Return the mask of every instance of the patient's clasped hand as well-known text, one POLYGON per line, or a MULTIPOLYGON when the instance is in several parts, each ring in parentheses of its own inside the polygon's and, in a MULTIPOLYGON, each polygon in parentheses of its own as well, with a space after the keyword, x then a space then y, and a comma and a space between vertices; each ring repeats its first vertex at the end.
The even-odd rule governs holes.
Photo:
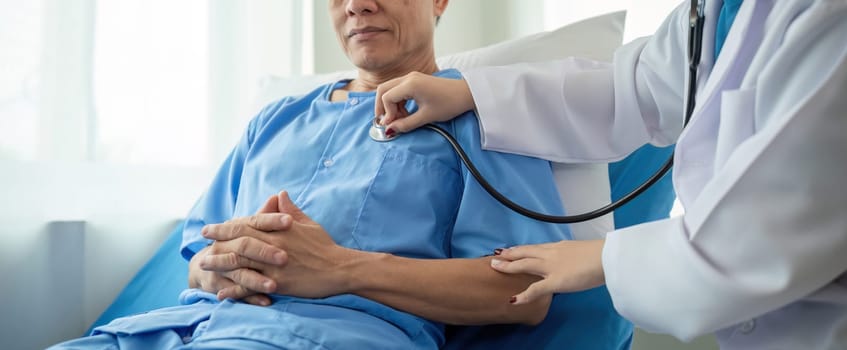
MULTIPOLYGON (((489 269, 489 255, 496 247, 571 239, 566 227, 539 223, 513 213, 489 197, 466 172, 448 144, 436 134, 426 131, 411 133, 390 143, 374 143, 367 135, 374 113, 374 87, 387 80, 416 71, 454 79, 461 78, 455 70, 439 71, 435 63, 432 41, 436 19, 445 9, 448 1, 330 1, 330 11, 341 46, 359 71, 357 79, 327 84, 301 97, 286 97, 267 106, 256 116, 186 220, 181 254, 190 261, 190 286, 179 298, 182 305, 118 319, 95 329, 91 336, 59 344, 55 348, 228 348, 436 349, 444 344, 444 323, 461 324, 512 323, 539 323, 545 316, 550 299, 519 307, 508 304, 509 297, 537 279, 527 275, 509 276, 489 269)), ((495 185, 523 205, 553 213, 563 213, 548 161, 481 150, 476 117, 469 112, 442 126, 458 139, 483 172, 499 175, 495 185)))

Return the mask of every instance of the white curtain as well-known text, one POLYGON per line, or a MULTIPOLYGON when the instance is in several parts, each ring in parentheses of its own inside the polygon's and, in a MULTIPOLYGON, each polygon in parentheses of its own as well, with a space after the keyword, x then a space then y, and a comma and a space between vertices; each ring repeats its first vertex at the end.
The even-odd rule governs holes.
POLYGON ((151 0, 0 0, 0 142, 0 160, 93 162, 193 166, 216 164, 231 147, 254 111, 248 110, 261 77, 268 75, 286 76, 309 73, 311 68, 302 58, 309 59, 312 21, 303 3, 310 0, 214 0, 192 1, 151 0))

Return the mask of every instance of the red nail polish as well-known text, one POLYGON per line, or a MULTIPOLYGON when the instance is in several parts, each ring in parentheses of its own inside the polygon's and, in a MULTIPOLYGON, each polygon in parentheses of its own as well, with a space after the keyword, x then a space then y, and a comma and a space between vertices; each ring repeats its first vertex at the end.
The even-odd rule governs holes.
POLYGON ((393 129, 389 128, 387 128, 385 132, 385 135, 389 137, 393 137, 395 135, 395 131, 393 129))
POLYGON ((516 296, 512 296, 512 298, 511 296, 509 302, 512 304, 516 303, 517 300, 516 296))

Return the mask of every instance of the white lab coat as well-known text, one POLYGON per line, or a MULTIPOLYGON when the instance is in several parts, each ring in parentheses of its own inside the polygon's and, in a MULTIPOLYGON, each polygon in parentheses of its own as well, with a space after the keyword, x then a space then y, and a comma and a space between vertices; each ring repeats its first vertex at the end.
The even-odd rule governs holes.
POLYGON ((673 182, 686 215, 609 233, 602 255, 607 285, 618 312, 648 331, 669 333, 685 340, 714 330, 723 349, 847 349, 847 132, 847 0, 746 0, 741 7, 718 61, 713 63, 714 29, 721 1, 707 1, 703 54, 694 115, 689 126, 681 133, 687 65, 688 3, 679 6, 653 37, 631 42, 618 50, 612 64, 573 59, 549 63, 482 68, 464 72, 479 110, 484 148, 541 157, 557 162, 606 162, 620 159, 647 141, 662 146, 677 141, 673 182))

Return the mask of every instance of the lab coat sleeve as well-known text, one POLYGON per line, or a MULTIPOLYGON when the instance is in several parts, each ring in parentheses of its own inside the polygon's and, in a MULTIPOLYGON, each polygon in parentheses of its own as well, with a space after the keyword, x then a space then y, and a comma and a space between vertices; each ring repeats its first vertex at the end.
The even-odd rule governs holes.
POLYGON ((847 45, 843 39, 847 29, 847 6, 844 2, 820 1, 791 26, 777 55, 770 57, 755 86, 758 132, 738 146, 686 211, 686 216, 641 225, 609 234, 602 255, 607 284, 615 306, 622 315, 647 330, 668 333, 685 340, 761 315, 815 293, 847 271, 847 185, 847 98, 847 45))
POLYGON ((560 61, 477 68, 462 72, 474 98, 481 125, 483 148, 538 157, 557 162, 567 163, 616 161, 648 142, 661 146, 674 143, 682 128, 684 84, 687 67, 687 13, 682 5, 672 14, 652 37, 636 40, 616 50, 612 64, 571 57, 560 61))

